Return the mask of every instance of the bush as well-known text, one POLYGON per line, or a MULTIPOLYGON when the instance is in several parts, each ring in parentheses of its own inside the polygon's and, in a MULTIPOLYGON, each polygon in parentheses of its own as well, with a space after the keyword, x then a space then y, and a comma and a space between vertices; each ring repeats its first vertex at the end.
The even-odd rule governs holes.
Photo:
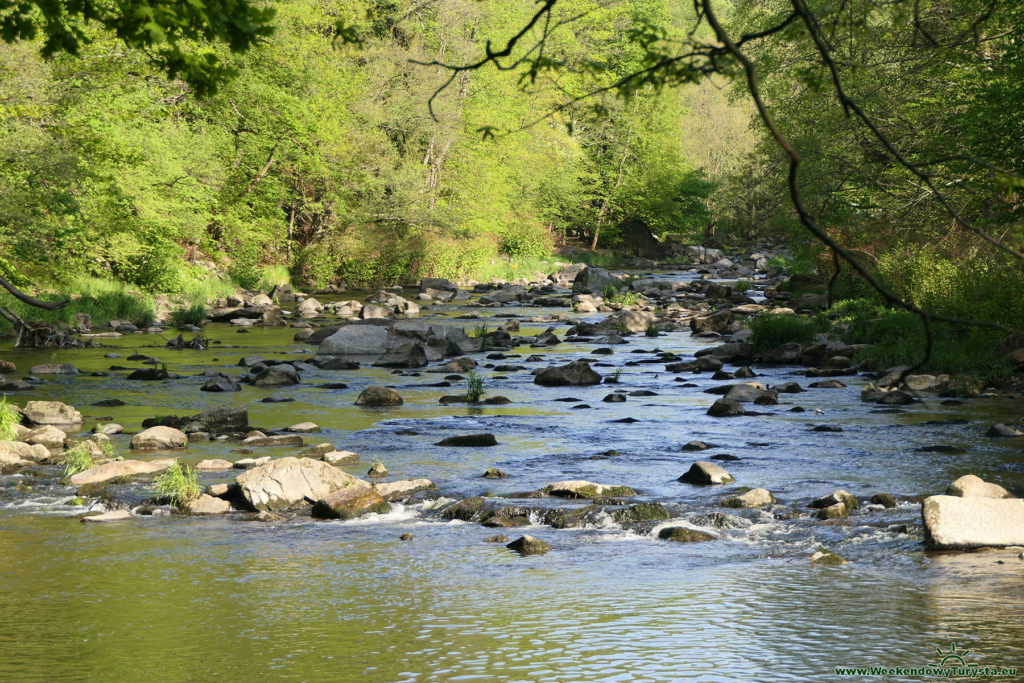
POLYGON ((468 385, 467 387, 466 398, 468 402, 473 403, 479 402, 485 392, 484 387, 484 379, 474 371, 470 371, 467 378, 468 385))
POLYGON ((531 257, 538 258, 547 255, 551 248, 551 242, 547 232, 542 229, 523 225, 508 228, 500 235, 498 249, 503 253, 513 257, 531 257))
POLYGON ((813 343, 815 334, 826 331, 830 328, 825 318, 809 318, 792 315, 764 315, 753 318, 748 325, 752 331, 751 342, 756 353, 773 349, 785 343, 795 342, 805 345, 813 343))
POLYGON ((160 496, 169 498, 172 503, 180 508, 199 497, 201 493, 197 479, 197 471, 187 465, 183 467, 179 463, 175 463, 154 479, 154 488, 160 496))

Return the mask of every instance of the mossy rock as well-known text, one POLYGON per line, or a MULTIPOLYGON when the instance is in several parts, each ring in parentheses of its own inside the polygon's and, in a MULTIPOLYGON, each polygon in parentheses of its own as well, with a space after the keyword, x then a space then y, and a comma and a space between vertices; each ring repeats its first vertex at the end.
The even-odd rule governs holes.
POLYGON ((811 558, 811 563, 816 564, 830 566, 836 566, 844 564, 846 561, 841 557, 835 553, 824 549, 818 549, 811 558))
POLYGON ((457 520, 469 522, 482 518, 483 514, 490 509, 490 506, 483 497, 472 497, 452 504, 442 510, 440 514, 441 517, 448 520, 457 520))
POLYGON ((663 504, 657 503, 641 503, 624 508, 612 511, 611 516, 616 522, 622 525, 649 522, 663 521, 672 518, 668 510, 663 504))

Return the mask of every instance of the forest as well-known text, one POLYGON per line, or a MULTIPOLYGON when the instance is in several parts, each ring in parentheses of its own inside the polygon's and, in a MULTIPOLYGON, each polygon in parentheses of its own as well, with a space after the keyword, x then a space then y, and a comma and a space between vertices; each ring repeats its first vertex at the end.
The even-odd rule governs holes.
POLYGON ((949 318, 977 320, 1010 331, 1024 318, 1022 167, 1024 160, 1024 9, 1006 0, 817 3, 751 2, 685 4, 666 0, 560 0, 553 2, 290 0, 262 5, 212 3, 200 18, 175 16, 172 3, 128 3, 123 17, 103 15, 91 6, 27 4, 1 11, 4 42, 0 44, 0 275, 30 290, 79 293, 119 286, 202 301, 236 285, 249 288, 287 279, 307 287, 384 285, 430 276, 487 279, 543 269, 567 240, 607 260, 611 249, 628 248, 615 228, 625 219, 641 218, 659 238, 674 232, 693 244, 710 238, 732 248, 766 242, 792 250, 779 268, 831 277, 832 298, 908 304, 949 318), (757 114, 743 70, 714 29, 736 37, 756 75, 760 98, 801 159, 798 183, 804 210, 822 233, 808 232, 790 195, 787 156, 757 114), (835 256, 821 236, 843 246, 844 256, 892 295, 887 300, 835 256), (218 25, 231 11, 245 19, 218 25))

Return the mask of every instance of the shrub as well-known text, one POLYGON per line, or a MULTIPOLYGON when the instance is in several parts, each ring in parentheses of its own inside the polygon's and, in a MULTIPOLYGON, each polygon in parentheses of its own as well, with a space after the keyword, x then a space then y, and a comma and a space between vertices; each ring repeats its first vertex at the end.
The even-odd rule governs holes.
POLYGON ((207 312, 204 304, 195 304, 187 309, 183 309, 173 312, 171 318, 171 322, 172 326, 179 328, 186 325, 198 325, 206 319, 207 312))
POLYGON ((474 371, 470 371, 467 379, 468 385, 467 387, 466 398, 468 402, 475 403, 479 402, 484 394, 484 379, 474 371))
POLYGON ((175 463, 154 479, 154 488, 160 496, 169 498, 172 503, 180 508, 185 506, 189 502, 198 498, 201 492, 197 480, 197 470, 186 465, 182 467, 179 463, 175 463))
POLYGON ((794 315, 763 315, 752 319, 749 325, 752 332, 751 343, 756 352, 767 351, 789 342, 796 342, 806 345, 812 343, 816 333, 827 331, 829 326, 825 318, 807 318, 794 315))

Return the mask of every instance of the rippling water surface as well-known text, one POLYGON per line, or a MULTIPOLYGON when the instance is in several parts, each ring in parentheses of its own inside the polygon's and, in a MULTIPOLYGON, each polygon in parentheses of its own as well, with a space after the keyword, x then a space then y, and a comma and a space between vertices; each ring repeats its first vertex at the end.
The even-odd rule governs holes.
MULTIPOLYGON (((935 647, 970 649, 969 663, 1024 667, 1024 562, 1015 551, 927 555, 921 543, 920 506, 910 500, 889 511, 871 505, 844 521, 782 520, 767 512, 725 510, 739 520, 710 543, 674 544, 606 522, 587 529, 557 530, 542 526, 508 530, 542 537, 555 547, 545 556, 522 557, 484 539, 498 530, 433 518, 418 504, 351 522, 313 522, 304 517, 263 524, 237 518, 144 518, 105 527, 77 523, 71 488, 5 475, 0 486, 0 680, 221 680, 512 681, 827 680, 838 666, 921 666, 939 662, 935 647), (849 560, 840 568, 810 565, 808 555, 823 545, 849 560)), ((679 517, 667 524, 697 524, 738 486, 762 486, 774 492, 784 509, 804 510, 807 501, 841 486, 861 497, 884 491, 908 498, 939 492, 955 477, 970 472, 1024 493, 1022 443, 981 437, 992 421, 1020 421, 1024 406, 1000 399, 973 400, 955 408, 930 399, 900 412, 877 412, 859 401, 860 378, 841 378, 851 386, 782 396, 780 406, 757 407, 765 415, 718 420, 706 417, 710 376, 685 374, 681 383, 660 364, 633 364, 660 349, 687 356, 708 343, 683 333, 632 339, 609 356, 590 356, 593 345, 565 344, 550 350, 552 362, 587 356, 605 376, 621 369, 619 386, 537 388, 527 370, 548 364, 524 362, 536 349, 518 348, 525 371, 499 375, 481 367, 489 395, 506 395, 510 406, 440 406, 438 396, 465 389, 424 387, 442 375, 399 376, 377 369, 304 373, 302 386, 224 394, 201 393, 198 373, 212 366, 239 375, 238 358, 251 352, 288 359, 307 356, 288 328, 237 333, 228 326, 210 326, 205 333, 222 343, 205 352, 167 350, 160 338, 142 334, 109 341, 113 348, 61 352, 58 359, 88 372, 137 363, 103 358, 110 351, 153 354, 185 378, 167 382, 127 382, 122 373, 48 380, 30 398, 63 400, 83 410, 87 426, 112 419, 134 432, 144 418, 159 414, 194 414, 215 404, 246 405, 253 425, 278 428, 309 419, 325 429, 308 439, 360 452, 364 463, 347 469, 361 476, 374 456, 385 462, 393 478, 429 477, 447 498, 534 490, 555 480, 579 478, 632 486, 646 499, 668 503, 679 517), (695 460, 724 453, 741 459, 723 464, 738 479, 735 486, 699 488, 674 481, 695 460), (407 403, 397 409, 365 410, 351 405, 361 388, 381 381, 398 387, 407 403), (447 449, 433 445, 446 435, 493 431, 500 446, 483 449, 447 449), (615 388, 657 392, 619 404, 600 401, 615 388), (692 438, 716 445, 700 455, 679 451, 692 438), (917 451, 936 444, 964 449, 959 455, 917 451), (512 475, 496 482, 479 475, 496 466, 512 475), (129 405, 109 409, 90 405, 115 396, 129 405), (259 403, 273 393, 296 397, 294 403, 259 403), (581 411, 555 398, 576 398, 592 407, 581 411), (840 425, 843 432, 813 432, 822 423, 840 425), (341 380, 349 389, 324 389, 317 385, 341 380)), ((239 458, 232 444, 192 443, 183 459, 239 458)), ((22 369, 51 360, 51 353, 4 351, 22 369)), ((783 368, 758 371, 764 384, 810 380, 783 368)), ((256 454, 291 455, 295 449, 260 449, 256 454)), ((547 324, 523 325, 523 334, 540 332, 547 324)), ((203 482, 227 481, 231 474, 210 474, 203 482)), ((524 316, 540 309, 501 309, 524 316)))

